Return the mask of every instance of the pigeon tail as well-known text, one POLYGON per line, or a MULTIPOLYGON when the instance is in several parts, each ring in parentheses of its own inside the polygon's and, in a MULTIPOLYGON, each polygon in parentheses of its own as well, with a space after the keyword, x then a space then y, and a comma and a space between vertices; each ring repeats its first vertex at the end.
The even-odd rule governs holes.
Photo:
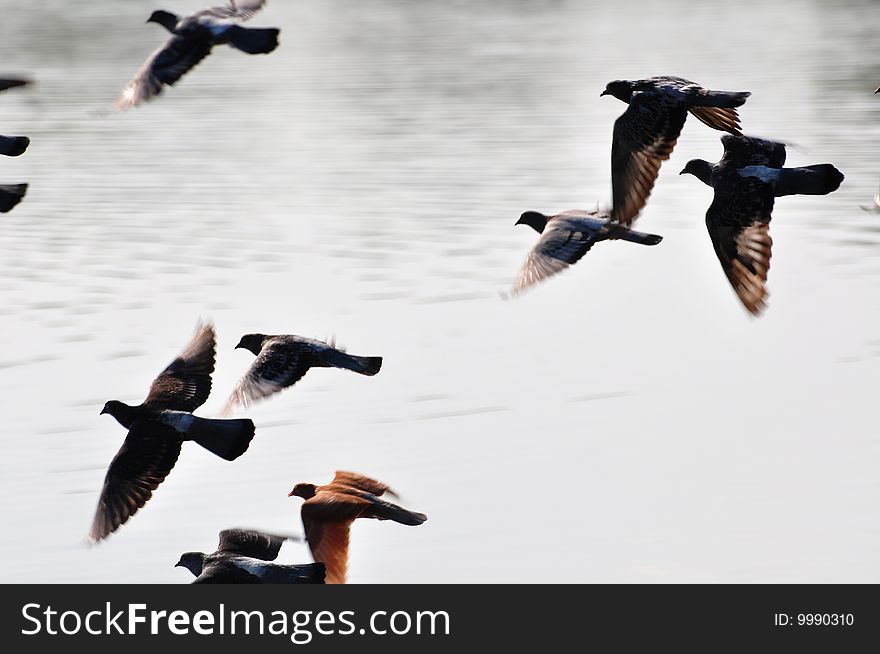
POLYGON ((0 213, 5 213, 9 211, 17 205, 22 200, 26 193, 28 186, 25 182, 21 184, 13 184, 9 185, 5 184, 0 185, 0 213))
POLYGON ((701 93, 694 98, 692 102, 694 106, 710 107, 733 108, 743 105, 751 94, 750 92, 736 92, 708 90, 704 93, 701 93))
POLYGON ((372 357, 351 355, 337 350, 330 350, 322 354, 322 359, 329 365, 333 367, 342 368, 367 376, 372 376, 376 374, 380 371, 383 361, 383 357, 372 357))
POLYGON ((30 139, 28 137, 20 136, 4 136, 0 135, 0 154, 12 157, 18 156, 24 153, 27 149, 30 143, 30 139))
POLYGON ((617 238, 626 241, 650 246, 655 245, 661 242, 663 238, 662 236, 625 229, 621 229, 619 233, 612 232, 611 238, 617 238))
POLYGON ((280 30, 276 28, 249 28, 233 25, 225 31, 224 36, 229 39, 229 44, 235 48, 250 54, 266 54, 272 52, 278 45, 278 37, 280 30))
POLYGON ((192 416, 192 422, 187 429, 186 436, 208 450, 226 460, 231 461, 239 457, 247 450, 255 432, 254 423, 249 419, 209 419, 192 416))
POLYGON ((389 502, 378 500, 373 507, 373 513, 375 517, 381 520, 392 520, 398 523, 410 526, 418 526, 425 522, 428 518, 425 514, 414 512, 389 502))
POLYGON ((817 195, 825 195, 837 190, 845 176, 834 166, 830 164, 819 164, 799 168, 783 169, 780 174, 776 185, 775 196, 781 196, 798 194, 817 195))

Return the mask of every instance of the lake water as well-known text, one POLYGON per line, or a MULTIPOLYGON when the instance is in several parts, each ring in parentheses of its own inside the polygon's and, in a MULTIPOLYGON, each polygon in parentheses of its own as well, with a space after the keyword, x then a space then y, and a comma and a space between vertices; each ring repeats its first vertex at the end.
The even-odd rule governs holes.
MULTIPOLYGON (((25 156, 0 161, 0 181, 32 183, 24 203, 0 219, 0 374, 3 414, 0 507, 4 582, 189 582, 189 572, 172 567, 183 550, 214 549, 218 530, 235 525, 299 533, 299 500, 286 494, 299 481, 325 483, 336 469, 354 469, 388 482, 430 520, 419 529, 364 519, 352 527, 351 582, 880 582, 880 432, 877 421, 880 356, 880 215, 864 212, 880 182, 880 47, 877 2, 687 2, 273 0, 252 24, 282 27, 281 46, 268 57, 249 57, 222 47, 161 99, 122 115, 108 108, 164 32, 143 22, 159 6, 183 13, 203 5, 193 0, 3 2, 2 72, 31 75, 36 86, 0 95, 0 131, 33 138, 25 156), (638 225, 666 237, 658 248, 603 243, 569 271, 511 302, 504 299, 536 234, 513 223, 526 208, 550 212, 608 204, 610 131, 624 104, 599 94, 608 80, 674 73, 716 88, 754 93, 741 112, 745 132, 789 142, 789 165, 834 162, 847 177, 831 196, 780 198, 774 211, 770 309, 756 321, 741 308, 718 265, 703 223, 712 190, 678 172, 689 158, 719 159, 719 134, 690 119, 638 225), (246 331, 335 337, 353 353, 386 357, 376 378, 322 369, 248 412, 259 428, 247 454, 230 465, 190 443, 149 504, 100 547, 84 542, 106 468, 126 433, 111 417, 97 415, 107 398, 139 403, 152 379, 188 341, 199 317, 214 319, 219 337, 214 393, 199 414, 214 415, 253 356, 233 347, 246 331)), ((284 562, 309 561, 306 546, 291 543, 281 555, 284 562)))

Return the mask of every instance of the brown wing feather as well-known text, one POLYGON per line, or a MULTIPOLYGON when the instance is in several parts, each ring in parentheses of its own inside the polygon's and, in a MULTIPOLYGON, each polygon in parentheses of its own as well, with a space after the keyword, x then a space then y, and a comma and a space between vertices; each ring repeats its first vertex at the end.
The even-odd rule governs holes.
POLYGON ((631 225, 647 201, 659 172, 661 163, 669 158, 686 119, 687 111, 684 105, 666 95, 644 92, 634 93, 628 109, 617 120, 614 126, 611 159, 612 167, 612 192, 613 198, 612 219, 627 226, 631 225))
POLYGON ((773 204, 773 198, 769 191, 758 198, 754 195, 722 193, 716 193, 716 198, 708 212, 706 221, 716 254, 729 281, 741 302, 752 315, 759 315, 765 307, 768 294, 766 286, 772 253, 772 241, 769 231, 769 225, 773 204))
POLYGON ((105 538, 123 524, 146 503, 174 466, 180 453, 182 442, 177 432, 159 423, 142 421, 135 424, 129 432, 122 446, 112 461, 106 474, 94 519, 89 534, 89 539, 94 543, 105 538))
POLYGON ((214 369, 216 341, 214 327, 210 323, 200 325, 191 341, 180 355, 153 381, 144 404, 156 408, 192 412, 206 401, 210 393, 212 384, 211 377, 214 369))
POLYGON ((381 496, 386 492, 393 497, 397 495, 388 485, 363 475, 357 473, 337 470, 331 484, 349 486, 372 494, 376 496, 381 496))
POLYGON ((728 132, 737 136, 741 135, 740 129, 741 125, 737 110, 733 108, 707 107, 692 107, 688 110, 703 123, 714 129, 728 132))

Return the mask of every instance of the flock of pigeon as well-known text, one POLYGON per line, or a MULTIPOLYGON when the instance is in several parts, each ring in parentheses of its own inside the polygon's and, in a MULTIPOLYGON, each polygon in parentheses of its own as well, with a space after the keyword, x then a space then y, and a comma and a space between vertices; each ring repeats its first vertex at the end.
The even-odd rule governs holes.
MULTIPOLYGON (((769 224, 776 197, 796 194, 825 195, 837 189, 844 177, 831 163, 786 169, 784 144, 741 135, 738 111, 751 93, 714 91, 677 76, 611 81, 601 95, 611 95, 629 105, 615 123, 611 155, 612 205, 609 211, 567 211, 551 216, 529 210, 516 223, 529 225, 541 235, 522 268, 513 290, 517 293, 578 261, 596 242, 617 239, 656 246, 663 238, 631 229, 648 199, 663 161, 670 157, 689 112, 709 127, 729 133, 720 138, 725 151, 719 163, 691 159, 683 169, 714 189, 714 199, 705 217, 708 231, 724 272, 744 307, 755 316, 765 307, 771 250, 769 224)), ((212 324, 201 324, 189 344, 153 381, 144 401, 136 406, 108 400, 101 411, 114 417, 128 432, 106 475, 89 537, 93 544, 107 538, 142 508, 175 465, 185 441, 193 441, 224 460, 233 461, 245 453, 256 432, 252 420, 227 416, 294 384, 313 367, 341 368, 371 377, 381 370, 382 358, 351 355, 329 343, 292 335, 247 334, 237 344, 257 357, 231 393, 219 419, 193 416, 211 393, 217 339, 212 324)), ((240 529, 223 530, 215 553, 186 552, 176 564, 191 571, 198 583, 345 583, 350 529, 356 518, 389 520, 412 527, 426 522, 426 516, 387 501, 396 494, 385 484, 360 474, 338 471, 328 485, 297 483, 289 495, 302 498, 301 519, 314 563, 294 566, 274 563, 284 542, 294 537, 240 529)), ((267 0, 230 0, 226 6, 210 8, 182 18, 166 11, 155 11, 147 21, 162 25, 172 36, 147 59, 115 103, 118 109, 132 108, 161 94, 207 56, 215 45, 225 44, 249 54, 267 54, 278 46, 279 29, 244 27, 267 0)), ((0 212, 10 211, 23 197, 28 184, 0 185, 0 212)), ((28 148, 28 137, 0 136, 0 154, 17 157, 28 148)), ((0 79, 0 91, 28 84, 23 79, 0 79)))
POLYGON ((618 80, 608 83, 601 95, 612 95, 629 106, 614 124, 611 154, 612 202, 611 211, 567 211, 550 217, 534 211, 524 212, 516 224, 527 224, 542 235, 524 263, 513 290, 517 293, 578 261, 599 241, 617 239, 648 245, 657 245, 663 237, 630 229, 648 200, 663 161, 669 159, 689 112, 709 127, 729 133, 720 138, 725 152, 717 164, 700 159, 690 160, 680 174, 691 174, 714 189, 714 199, 706 214, 706 223, 715 252, 728 279, 744 307, 757 317, 766 306, 766 285, 772 247, 769 226, 776 197, 796 194, 825 195, 837 190, 845 176, 830 163, 785 169, 785 144, 742 135, 737 108, 744 104, 750 92, 712 91, 682 77, 660 76, 637 80, 618 80))

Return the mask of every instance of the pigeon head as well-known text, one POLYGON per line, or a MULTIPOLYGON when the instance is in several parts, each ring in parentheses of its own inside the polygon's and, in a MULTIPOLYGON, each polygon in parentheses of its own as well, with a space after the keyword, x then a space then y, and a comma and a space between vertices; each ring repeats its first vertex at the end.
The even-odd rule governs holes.
POLYGON ((107 401, 99 414, 108 414, 112 416, 125 428, 130 428, 136 417, 137 413, 136 408, 115 400, 107 401))
POLYGON ((243 348, 248 350, 255 355, 259 354, 262 348, 263 343, 267 336, 263 334, 247 334, 242 337, 235 349, 243 348))
POLYGON ((316 485, 309 483, 298 483, 288 495, 289 497, 298 496, 308 500, 316 495, 316 485))
POLYGON ((148 23, 156 23, 162 26, 170 32, 174 32, 176 26, 179 21, 179 17, 170 12, 163 10, 155 10, 146 21, 148 23))
POLYGON ((711 186, 712 164, 704 160, 698 159, 693 159, 688 162, 683 170, 678 174, 691 174, 695 176, 706 184, 711 186))
POLYGON ((193 575, 198 576, 202 573, 206 556, 201 552, 187 552, 182 554, 179 561, 175 565, 175 567, 186 567, 193 575))
POLYGON ((626 80, 615 80, 608 83, 605 89, 600 95, 600 97, 607 95, 610 95, 624 102, 629 103, 633 92, 633 90, 631 82, 626 80))
POLYGON ((515 224, 515 225, 524 224, 528 225, 534 229, 539 233, 543 232, 549 219, 546 215, 533 211, 528 211, 523 213, 515 224))

